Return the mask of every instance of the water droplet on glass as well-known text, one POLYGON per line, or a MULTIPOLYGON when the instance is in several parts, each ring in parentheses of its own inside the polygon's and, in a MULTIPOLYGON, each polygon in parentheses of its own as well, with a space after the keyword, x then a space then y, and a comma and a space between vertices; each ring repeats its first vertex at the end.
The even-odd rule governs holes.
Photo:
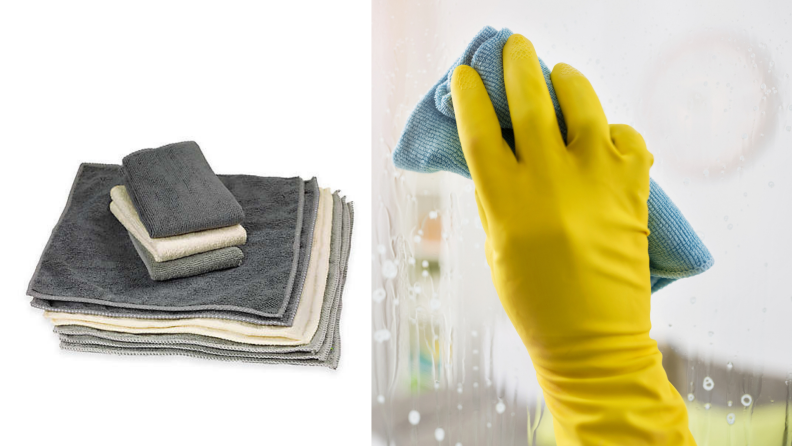
POLYGON ((386 252, 386 247, 382 244, 378 244, 377 249, 378 253, 383 254, 387 253, 386 252))
POLYGON ((463 446, 461 442, 458 442, 454 445, 457 446, 463 446))
POLYGON ((706 176, 710 175, 709 174, 709 170, 707 169, 706 169, 703 171, 703 175, 706 176))
POLYGON ((732 225, 731 223, 727 225, 727 229, 731 230, 732 228, 733 230, 733 223, 732 225))
POLYGON ((378 395, 377 398, 377 402, 381 404, 384 404, 385 400, 385 397, 382 395, 378 395))
POLYGON ((744 133, 742 135, 742 139, 745 139, 743 140, 747 139, 748 135, 744 133))
POLYGON ((733 404, 734 403, 730 400, 728 401, 727 402, 727 406, 731 407, 733 404))
POLYGON ((390 260, 386 260, 383 264, 381 270, 382 275, 387 279, 391 279, 396 277, 398 272, 397 266, 394 262, 390 260))
POLYGON ((423 268, 427 268, 429 267, 429 263, 428 260, 423 260, 422 262, 422 266, 423 268))
POLYGON ((733 364, 732 362, 728 362, 726 366, 727 370, 732 370, 733 368, 733 364))
MULTIPOLYGON (((762 312, 765 313, 767 312, 767 309, 766 308, 762 308, 762 312)), ((765 266, 767 266, 766 263, 765 266)))
POLYGON ((696 302, 696 297, 691 297, 690 299, 690 303, 693 304, 697 303, 696 302))
POLYGON ((462 410, 463 408, 464 407, 460 404, 458 404, 457 407, 458 410, 462 410))
POLYGON ((445 432, 443 428, 437 428, 434 434, 436 441, 440 442, 444 440, 445 436, 445 432))
POLYGON ((389 330, 387 329, 379 329, 381 330, 377 330, 374 334, 374 340, 379 343, 385 342, 389 340, 391 338, 391 334, 389 330))
POLYGON ((414 265, 416 261, 414 257, 410 257, 408 260, 408 264, 413 265, 414 265))
POLYGON ((714 333, 713 331, 709 331, 708 334, 708 336, 712 337, 713 335, 714 337, 714 333))
POLYGON ((727 422, 729 425, 733 425, 736 419, 735 414, 733 413, 729 413, 726 418, 727 422))
POLYGON ((786 125, 786 130, 788 131, 792 131, 792 126, 788 125, 787 127, 786 125))
POLYGON ((751 395, 747 394, 744 394, 741 398, 741 404, 746 407, 750 406, 752 403, 752 399, 751 395))
POLYGON ((435 298, 432 298, 429 303, 432 310, 437 310, 441 307, 441 303, 439 299, 435 298))
POLYGON ((429 214, 429 218, 431 219, 435 219, 439 216, 438 215, 437 211, 431 211, 429 214))
POLYGON ((771 188, 775 186, 773 185, 775 185, 773 181, 770 181, 768 184, 768 186, 771 188))
POLYGON ((694 401, 695 397, 693 393, 689 393, 687 396, 688 401, 694 401))
POLYGON ((707 411, 708 410, 711 408, 711 404, 709 403, 705 403, 704 407, 707 411))
POLYGON ((704 378, 703 383, 703 388, 708 391, 711 391, 714 387, 714 382, 712 378, 708 376, 704 378))
POLYGON ((413 239, 416 244, 417 244, 421 243, 422 239, 420 235, 415 235, 413 239))
POLYGON ((383 287, 382 289, 381 287, 373 291, 372 298, 376 303, 382 302, 385 298, 386 296, 386 292, 383 287))
POLYGON ((728 221, 729 217, 728 216, 724 216, 724 221, 728 221))
POLYGON ((474 382, 473 385, 474 388, 478 388, 479 385, 478 382, 474 382))
POLYGON ((766 88, 766 84, 764 83, 762 83, 760 87, 763 90, 767 89, 766 88))
POLYGON ((411 410, 408 415, 408 421, 413 425, 417 425, 420 421, 421 417, 420 413, 416 410, 411 410))
POLYGON ((499 401, 496 405, 495 409, 498 414, 502 414, 505 412, 506 408, 505 404, 501 401, 499 401))

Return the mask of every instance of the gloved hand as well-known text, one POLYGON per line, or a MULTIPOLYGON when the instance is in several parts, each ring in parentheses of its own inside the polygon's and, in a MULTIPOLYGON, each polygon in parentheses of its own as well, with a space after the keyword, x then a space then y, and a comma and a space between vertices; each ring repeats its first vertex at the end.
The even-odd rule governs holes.
POLYGON ((558 445, 694 445, 683 400, 668 380, 656 342, 650 338, 650 281, 648 247, 648 221, 649 169, 654 161, 639 133, 627 125, 609 125, 592 85, 577 69, 565 64, 556 65, 551 76, 568 128, 568 144, 564 143, 532 43, 520 35, 511 36, 503 50, 505 84, 516 141, 514 153, 503 139, 497 117, 478 73, 468 66, 459 66, 452 75, 452 96, 462 147, 475 184, 479 213, 487 236, 486 251, 495 287, 504 307, 529 352, 553 420, 558 445))

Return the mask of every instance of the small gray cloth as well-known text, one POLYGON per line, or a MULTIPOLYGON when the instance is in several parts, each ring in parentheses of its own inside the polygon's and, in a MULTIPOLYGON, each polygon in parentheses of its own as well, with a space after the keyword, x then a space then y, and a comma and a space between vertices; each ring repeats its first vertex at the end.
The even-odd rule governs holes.
POLYGON ((281 317, 286 311, 297 275, 304 204, 304 182, 299 178, 270 178, 242 175, 222 176, 222 180, 245 210, 248 241, 244 248, 245 262, 239 267, 182 280, 159 282, 151 281, 133 246, 122 241, 128 237, 126 230, 108 210, 110 189, 121 181, 120 166, 82 164, 79 170, 66 207, 48 242, 29 287, 28 295, 46 300, 91 303, 114 307, 176 312, 206 310, 229 311, 261 316, 281 317))
POLYGON ((150 278, 156 281, 163 281, 194 276, 214 271, 223 270, 241 265, 244 257, 243 253, 238 247, 227 247, 163 262, 157 262, 148 250, 142 245, 137 240, 133 235, 129 233, 129 237, 149 273, 150 278))
POLYGON ((87 314, 114 317, 125 317, 149 319, 212 318, 242 321, 262 325, 291 326, 299 303, 311 256, 314 229, 318 210, 320 195, 317 179, 314 178, 304 183, 304 215, 299 243, 298 266, 294 285, 284 315, 270 317, 226 310, 162 311, 133 308, 124 308, 93 303, 52 300, 34 297, 31 302, 32 306, 46 311, 87 314))
POLYGON ((55 326, 55 332, 59 334, 62 348, 68 350, 125 355, 180 355, 219 360, 325 366, 336 369, 340 355, 340 344, 339 327, 342 295, 346 277, 351 239, 353 212, 351 204, 343 204, 342 222, 338 222, 339 197, 334 195, 334 216, 331 246, 330 267, 321 314, 319 329, 308 344, 299 346, 272 346, 244 344, 206 336, 187 334, 133 334, 108 331, 74 325, 55 326))
POLYGON ((239 224, 245 219, 245 212, 234 196, 213 171, 196 143, 191 141, 166 145, 156 149, 144 149, 130 154, 123 158, 124 183, 141 220, 152 238, 166 237, 239 224))

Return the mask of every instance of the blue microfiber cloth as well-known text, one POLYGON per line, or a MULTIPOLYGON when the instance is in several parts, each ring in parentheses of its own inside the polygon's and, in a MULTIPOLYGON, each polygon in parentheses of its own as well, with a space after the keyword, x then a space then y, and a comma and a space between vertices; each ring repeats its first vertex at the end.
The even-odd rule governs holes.
MULTIPOLYGON (((512 32, 505 28, 499 31, 487 25, 474 37, 461 56, 420 102, 410 116, 393 154, 394 164, 400 168, 425 173, 447 171, 470 177, 458 135, 450 88, 452 73, 458 65, 469 65, 479 73, 495 109, 501 126, 504 139, 514 149, 514 138, 504 83, 502 49, 512 32)), ((689 277, 702 273, 711 267, 714 261, 710 253, 679 210, 655 181, 650 179, 649 214, 648 227, 651 233, 648 238, 652 292, 659 290, 677 279, 689 277)), ((566 141, 567 128, 550 77, 550 71, 541 59, 539 61, 555 110, 561 133, 566 141)))

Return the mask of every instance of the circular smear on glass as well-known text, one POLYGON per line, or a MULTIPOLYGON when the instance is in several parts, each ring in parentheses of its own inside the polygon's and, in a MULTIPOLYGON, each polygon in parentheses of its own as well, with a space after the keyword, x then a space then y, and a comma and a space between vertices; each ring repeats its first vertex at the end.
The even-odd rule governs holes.
POLYGON ((646 70, 647 76, 637 98, 636 128, 641 132, 654 156, 656 165, 660 163, 683 177, 706 179, 711 178, 710 169, 720 177, 737 174, 739 167, 745 164, 740 157, 753 160, 762 154, 781 127, 778 122, 782 115, 778 108, 783 102, 783 97, 775 87, 782 83, 770 65, 772 59, 767 48, 753 42, 751 37, 725 30, 707 30, 669 42, 655 59, 655 65, 646 70))

